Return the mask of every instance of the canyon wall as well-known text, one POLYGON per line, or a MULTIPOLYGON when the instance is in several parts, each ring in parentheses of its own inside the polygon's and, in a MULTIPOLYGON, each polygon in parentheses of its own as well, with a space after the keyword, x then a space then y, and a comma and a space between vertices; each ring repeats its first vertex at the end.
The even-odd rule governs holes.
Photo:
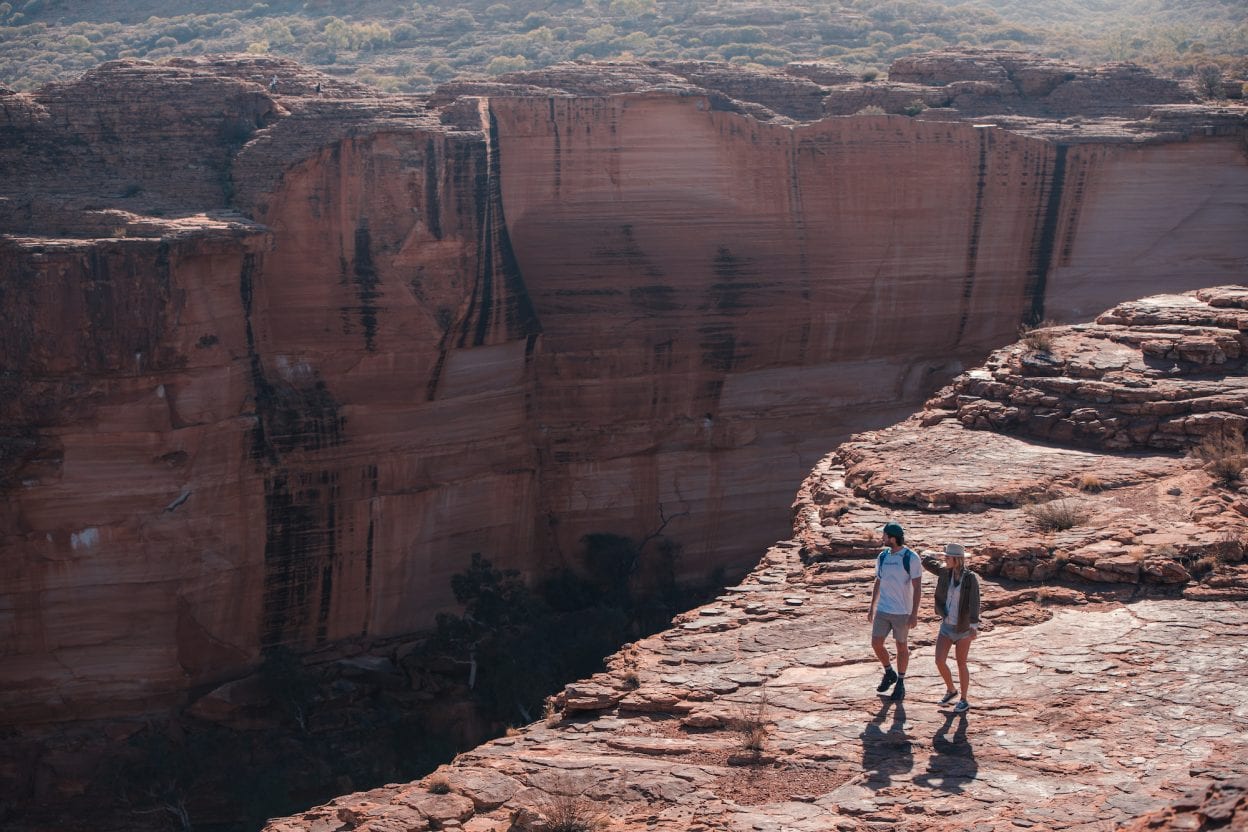
POLYGON ((254 665, 265 647, 313 648, 415 632, 453 604, 448 582, 475 551, 532 576, 575 560, 584 533, 664 534, 684 546, 677 567, 685 578, 748 566, 784 529, 793 489, 822 453, 851 431, 892 423, 959 370, 1014 337, 1020 321, 1085 317, 1123 298, 1238 280, 1248 263, 1248 175, 1242 113, 1215 119, 1198 109, 1163 126, 1116 123, 1074 136, 1068 126, 862 116, 796 124, 730 104, 716 91, 632 84, 616 95, 569 94, 558 78, 429 107, 419 99, 378 96, 269 59, 203 60, 158 67, 123 61, 38 96, 5 94, 3 130, 18 141, 0 154, 9 185, 0 197, 4 374, 0 549, 0 712, 8 725, 164 708, 254 665), (63 160, 88 153, 109 187, 100 190, 63 160))

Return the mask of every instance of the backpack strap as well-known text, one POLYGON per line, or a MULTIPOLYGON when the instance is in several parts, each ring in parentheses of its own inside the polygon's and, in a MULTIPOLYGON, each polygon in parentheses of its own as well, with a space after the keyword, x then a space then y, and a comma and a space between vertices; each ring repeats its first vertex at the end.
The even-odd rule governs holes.
MULTIPOLYGON (((903 563, 902 561, 903 568, 908 576, 910 572, 911 557, 913 553, 908 547, 903 547, 902 553, 903 563)), ((890 551, 886 548, 880 552, 877 561, 877 577, 881 572, 885 557, 890 551)))

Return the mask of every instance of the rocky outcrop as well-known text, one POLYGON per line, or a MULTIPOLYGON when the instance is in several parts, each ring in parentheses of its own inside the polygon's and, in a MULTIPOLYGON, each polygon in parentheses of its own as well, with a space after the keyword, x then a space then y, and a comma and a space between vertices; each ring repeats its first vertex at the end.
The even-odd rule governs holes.
POLYGON ((1200 577, 1184 594, 1194 597, 1248 598, 1242 568, 1248 523, 1240 472, 1248 462, 1243 443, 1248 389, 1238 343, 1248 294, 1237 286, 1128 302, 1101 315, 1096 323, 1031 331, 1022 342, 993 354, 983 366, 963 375, 931 400, 923 412, 892 428, 854 438, 819 464, 794 508, 806 556, 812 560, 871 551, 884 518, 894 516, 944 540, 960 539, 984 556, 983 572, 1016 580, 1042 581, 1057 577, 1107 583, 1186 584, 1200 577), (967 530, 968 512, 980 519, 967 530))
POLYGON ((1147 830, 1158 832, 1178 832, 1182 830, 1199 831, 1220 829, 1236 830, 1248 828, 1248 779, 1242 778, 1214 781, 1202 789, 1197 789, 1163 809, 1148 815, 1125 827, 1126 832, 1143 832, 1147 830))
MULTIPOLYGON (((1144 579, 1153 563, 1192 564, 1195 552, 1166 549, 1176 539, 1194 546, 1212 529, 1241 545, 1248 528, 1231 501, 1239 498, 1194 461, 1171 452, 1058 446, 932 417, 946 398, 939 395, 927 411, 890 429, 858 435, 823 461, 799 491, 793 539, 773 545, 747 579, 709 604, 678 617, 669 631, 627 647, 607 661, 608 669, 555 695, 547 719, 466 753, 422 781, 353 794, 268 825, 268 832, 461 828, 502 832, 548 829, 568 814, 586 825, 607 814, 613 830, 800 830, 1086 828, 1173 829, 1240 828, 1245 810, 1241 766, 1248 752, 1248 718, 1242 706, 1243 639, 1248 636, 1248 568, 1226 548, 1181 590, 1144 579), (928 553, 955 539, 967 543, 983 589, 982 631, 972 646, 971 710, 963 716, 935 704, 945 689, 930 665, 938 619, 926 599, 914 634, 904 702, 879 699, 866 619, 879 526, 888 518, 904 522, 910 546, 928 553), (1067 489, 1089 512, 1072 530, 1041 532, 1020 519, 1018 495, 1035 487, 1063 489, 1073 476, 1096 473, 1100 482, 1067 489), (1064 570, 1010 574, 1003 552, 1027 545, 1037 559, 1067 557, 1064 570), (924 489, 925 505, 913 504, 914 489, 924 489)), ((1120 322, 1058 329, 1054 358, 1117 351, 1098 329, 1148 335, 1179 321, 1225 321, 1242 309, 1243 289, 1224 289, 1124 304, 1102 317, 1120 322)), ((1035 350, 1021 343, 994 354, 988 366, 1035 350)), ((1219 374, 1242 378, 1242 364, 1226 363, 1219 374)), ((951 389, 963 389, 985 369, 961 376, 951 389)))
POLYGON ((2 577, 6 659, 0 666, 4 720, 18 723, 162 709, 251 670, 267 647, 309 648, 414 632, 453 604, 448 581, 476 550, 532 576, 576 560, 582 535, 602 530, 639 538, 660 532, 681 544, 682 576, 748 566, 778 533, 796 481, 842 436, 900 418, 961 369, 1012 338, 1020 320, 1083 319, 1130 296, 1229 282, 1248 260, 1237 219, 1248 194, 1241 113, 1188 110, 1079 143, 970 123, 877 116, 790 124, 811 105, 813 79, 779 81, 701 65, 593 68, 574 64, 510 87, 482 87, 431 109, 426 101, 367 93, 284 62, 234 57, 152 64, 119 61, 35 95, 5 94, 2 176, 4 342, 2 577))
POLYGON ((889 68, 887 86, 911 84, 945 90, 945 104, 969 115, 1006 112, 1059 116, 1081 115, 1136 114, 1158 104, 1186 103, 1195 101, 1195 95, 1174 80, 1157 77, 1143 67, 1125 62, 1090 68, 1019 52, 990 50, 960 49, 927 53, 899 58, 889 68))

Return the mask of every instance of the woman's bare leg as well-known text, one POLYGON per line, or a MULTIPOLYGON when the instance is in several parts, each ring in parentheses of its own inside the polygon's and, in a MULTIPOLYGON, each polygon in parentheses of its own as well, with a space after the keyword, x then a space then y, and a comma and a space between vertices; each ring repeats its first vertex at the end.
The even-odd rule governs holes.
MULTIPOLYGON (((970 682, 970 673, 968 663, 969 649, 975 636, 971 635, 956 642, 955 647, 955 656, 958 668, 959 683, 962 700, 966 701, 970 682)), ((948 687, 952 687, 951 681, 947 679, 946 683, 948 687)))
POLYGON ((935 661, 937 669, 946 686, 946 690, 953 690, 954 686, 950 670, 947 664, 947 659, 950 648, 953 643, 947 636, 942 634, 938 636, 935 649, 935 661))

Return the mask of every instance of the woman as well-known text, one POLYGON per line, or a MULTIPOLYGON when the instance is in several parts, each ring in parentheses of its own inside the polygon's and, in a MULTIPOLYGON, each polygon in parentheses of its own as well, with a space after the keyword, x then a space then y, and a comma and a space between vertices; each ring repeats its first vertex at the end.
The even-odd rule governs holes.
POLYGON ((955 650, 961 697, 954 709, 954 713, 965 713, 970 707, 968 696, 970 674, 967 662, 971 643, 978 634, 980 606, 980 590, 978 576, 965 567, 966 552, 962 544, 946 544, 943 567, 936 557, 928 556, 923 558, 923 568, 939 576, 935 592, 935 606, 941 620, 935 653, 936 666, 948 689, 938 703, 944 706, 958 696, 946 661, 951 647, 955 650))

